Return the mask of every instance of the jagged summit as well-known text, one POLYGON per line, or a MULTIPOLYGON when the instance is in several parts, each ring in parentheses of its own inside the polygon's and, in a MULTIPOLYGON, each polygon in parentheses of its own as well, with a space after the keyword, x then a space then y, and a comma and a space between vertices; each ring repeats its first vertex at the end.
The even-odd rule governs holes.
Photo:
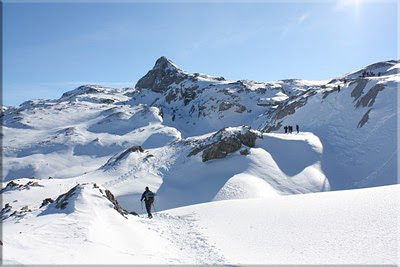
POLYGON ((153 69, 162 69, 166 71, 178 71, 185 72, 180 68, 174 63, 169 59, 164 56, 160 56, 162 57, 158 58, 153 69))
POLYGON ((143 77, 138 81, 135 87, 139 89, 149 89, 155 92, 165 92, 169 86, 174 83, 178 83, 184 79, 189 77, 188 73, 183 70, 176 65, 170 60, 163 56, 156 61, 156 62, 154 67, 143 77))
POLYGON ((84 85, 65 93, 61 99, 29 100, 17 107, 2 108, 2 165, 3 183, 0 192, 4 205, 0 211, 0 219, 5 233, 0 243, 6 250, 4 261, 9 264, 106 264, 111 263, 160 264, 234 264, 257 261, 270 264, 298 262, 304 264, 320 262, 331 264, 346 263, 363 264, 368 261, 390 265, 396 261, 396 216, 392 215, 398 210, 397 159, 398 92, 400 61, 377 62, 349 76, 340 76, 330 81, 319 81, 291 79, 268 82, 241 80, 235 81, 203 74, 185 72, 165 57, 161 57, 135 88, 116 89, 94 85, 84 85), (148 221, 140 201, 145 185, 157 195, 153 204, 154 219, 148 221), (288 232, 294 246, 287 246, 288 232), (295 212, 307 208, 311 212, 295 212), (380 186, 361 190, 351 189, 380 186), (131 216, 138 210, 140 216, 131 216), (260 247, 268 249, 269 256, 260 247), (293 196, 313 192, 320 193, 293 196))
MULTIPOLYGON (((106 164, 108 160, 134 146, 142 145, 145 150, 162 147, 171 142, 187 138, 194 138, 217 131, 223 128, 246 125, 258 130, 282 133, 285 126, 299 124, 301 131, 311 132, 324 139, 326 154, 335 155, 335 167, 323 169, 335 189, 352 188, 355 181, 368 185, 389 184, 396 180, 395 147, 395 137, 397 86, 400 78, 398 71, 400 64, 398 60, 380 62, 364 67, 371 73, 361 78, 358 69, 353 76, 341 76, 331 81, 283 80, 272 82, 256 82, 245 80, 236 81, 181 71, 167 57, 161 57, 147 74, 137 83, 137 88, 115 89, 93 85, 85 85, 65 93, 61 99, 28 101, 17 107, 2 108, 4 148, 4 181, 24 177, 69 177, 83 174, 106 164), (338 176, 332 170, 342 170, 338 176), (336 177, 342 179, 335 184, 336 177), (375 160, 375 154, 381 158, 375 160), (350 161, 349 154, 354 157, 350 161)), ((139 153, 129 153, 129 159, 145 160, 139 153)))

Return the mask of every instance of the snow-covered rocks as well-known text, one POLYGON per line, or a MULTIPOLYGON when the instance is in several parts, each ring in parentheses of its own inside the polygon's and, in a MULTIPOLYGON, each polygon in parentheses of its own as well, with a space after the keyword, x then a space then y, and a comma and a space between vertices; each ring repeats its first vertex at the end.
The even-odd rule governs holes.
MULTIPOLYGON (((120 205, 112 193, 107 189, 94 183, 86 183, 82 184, 78 184, 73 187, 66 192, 58 196, 54 202, 50 199, 45 199, 39 208, 46 207, 43 212, 46 214, 50 214, 54 212, 58 212, 57 209, 67 214, 68 214, 80 209, 79 205, 82 205, 82 200, 83 200, 90 195, 90 198, 96 197, 104 199, 104 202, 98 201, 96 202, 100 204, 106 206, 111 207, 114 209, 124 217, 126 217, 129 213, 123 208, 120 205), (109 203, 106 201, 105 200, 109 201, 109 203)), ((101 209, 101 207, 92 207, 96 209, 101 209)), ((89 205, 92 200, 89 199, 89 205)))
POLYGON ((257 137, 262 137, 261 133, 250 129, 251 128, 244 126, 239 127, 231 127, 222 129, 217 132, 210 137, 206 139, 199 145, 190 152, 188 156, 195 155, 203 150, 202 157, 203 162, 213 159, 222 158, 226 157, 230 153, 232 153, 238 150, 242 147, 242 144, 248 147, 254 147, 257 137))
POLYGON ((136 88, 115 89, 94 85, 86 85, 64 94, 60 99, 26 101, 18 107, 2 107, 3 125, 3 182, 1 192, 5 206, 1 212, 4 228, 6 262, 46 264, 63 263, 160 263, 164 264, 323 263, 392 263, 395 255, 384 247, 393 248, 393 220, 396 186, 365 191, 324 193, 305 196, 283 196, 290 195, 393 184, 397 182, 397 138, 396 133, 397 113, 398 60, 369 66, 363 71, 380 71, 381 75, 360 77, 352 74, 327 81, 283 80, 267 83, 244 80, 232 81, 203 74, 189 74, 162 56, 151 71, 137 83, 136 88), (158 210, 153 221, 130 215, 142 210, 139 200, 146 185, 157 194, 154 207, 158 210), (284 134, 282 127, 300 125, 300 133, 284 134), (377 251, 378 255, 364 254, 364 247, 368 251, 377 251), (366 222, 368 226, 358 229, 356 225, 366 222), (287 245, 288 237, 296 241, 287 245), (348 217, 356 224, 347 223, 348 217), (343 244, 342 236, 349 242, 343 244))
POLYGON ((55 209, 51 204, 41 209, 28 212, 22 217, 13 216, 3 221, 3 261, 24 264, 133 264, 227 264, 232 265, 255 264, 360 264, 398 264, 397 230, 399 185, 348 191, 342 191, 290 196, 272 196, 260 199, 242 199, 219 201, 184 207, 155 213, 153 220, 129 215, 125 218, 116 212, 112 203, 92 183, 77 186, 66 209, 62 210, 55 209))
MULTIPOLYGON (((142 146, 146 151, 166 147, 165 151, 170 151, 169 144, 186 140, 190 143, 198 137, 232 126, 245 125, 267 132, 283 132, 283 126, 300 124, 300 131, 313 132, 324 144, 322 167, 334 189, 341 189, 394 183, 396 179, 395 158, 398 153, 393 150, 396 139, 394 132, 389 130, 394 123, 396 115, 396 89, 398 84, 397 61, 384 62, 373 66, 380 69, 385 75, 369 77, 344 76, 330 81, 309 81, 292 79, 266 83, 245 80, 233 81, 201 74, 190 74, 177 67, 171 60, 161 57, 146 78, 154 82, 155 90, 138 85, 137 88, 114 89, 95 85, 85 85, 67 93, 59 100, 34 100, 25 102, 18 107, 8 107, 3 110, 4 176, 6 181, 21 177, 53 178, 64 178, 84 175, 100 169, 109 161, 133 146, 142 146)), ((219 140, 193 141, 202 153, 207 149, 203 146, 215 143, 214 150, 210 147, 204 155, 204 160, 234 155, 240 148, 236 138, 223 140, 220 145, 227 148, 216 147, 219 140)), ((141 173, 141 176, 163 177, 161 163, 152 174, 141 173)), ((190 154, 197 151, 194 146, 190 151, 178 149, 176 145, 172 151, 190 154)), ((127 177, 135 173, 129 171, 125 174, 119 172, 118 176, 127 177)), ((150 161, 161 158, 154 154, 150 161)), ((252 147, 245 144, 240 140, 241 145, 252 147)))
POLYGON ((169 86, 173 84, 177 84, 190 76, 165 57, 160 57, 156 62, 154 68, 151 70, 143 77, 138 81, 135 87, 139 89, 149 89, 155 92, 161 93, 166 91, 169 87, 169 86))
POLYGON ((38 183, 40 182, 36 181, 29 181, 25 184, 20 184, 14 181, 9 181, 11 182, 7 183, 6 187, 1 189, 0 192, 1 193, 6 192, 4 191, 15 190, 17 189, 20 190, 28 189, 28 190, 32 187, 42 187, 44 186, 38 183))

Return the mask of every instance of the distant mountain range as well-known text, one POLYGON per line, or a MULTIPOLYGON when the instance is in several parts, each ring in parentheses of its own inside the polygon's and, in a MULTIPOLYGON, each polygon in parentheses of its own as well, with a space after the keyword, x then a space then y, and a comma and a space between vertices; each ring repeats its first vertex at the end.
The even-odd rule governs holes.
POLYGON ((63 94, 60 99, 27 101, 17 107, 2 107, 3 135, 3 171, 4 181, 22 177, 33 177, 41 179, 51 177, 64 178, 78 176, 98 169, 114 155, 135 145, 141 145, 146 149, 160 148, 174 141, 212 133, 226 127, 246 125, 258 131, 282 133, 285 125, 300 125, 300 131, 314 133, 321 141, 323 148, 321 167, 330 184, 330 189, 340 189, 390 184, 395 183, 397 174, 396 166, 397 150, 396 146, 397 88, 399 80, 399 61, 394 60, 376 63, 351 73, 327 81, 283 80, 272 82, 258 82, 246 80, 233 81, 198 73, 191 74, 183 70, 163 56, 156 61, 154 68, 138 81, 135 88, 114 89, 95 85, 85 85, 63 94))
POLYGON ((27 101, 16 107, 2 107, 3 179, 1 194, 4 204, 0 214, 4 230, 5 263, 47 264, 64 263, 161 263, 165 264, 280 263, 356 263, 394 264, 396 257, 396 196, 399 186, 304 195, 299 194, 397 184, 397 100, 400 62, 394 60, 377 63, 351 73, 327 81, 283 80, 272 82, 232 81, 203 74, 186 72, 165 57, 161 57, 147 74, 137 82, 135 88, 114 89, 96 85, 84 85, 65 93, 59 99, 27 101), (154 219, 149 220, 133 214, 144 212, 139 199, 146 185, 156 194, 154 219), (293 133, 285 133, 285 126, 293 126, 293 133))

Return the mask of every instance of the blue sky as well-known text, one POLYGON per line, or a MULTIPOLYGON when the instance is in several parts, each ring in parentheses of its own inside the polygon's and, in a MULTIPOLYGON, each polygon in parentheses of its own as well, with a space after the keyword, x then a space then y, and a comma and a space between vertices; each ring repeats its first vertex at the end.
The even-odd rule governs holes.
POLYGON ((146 74, 160 56, 166 56, 185 70, 223 76, 229 79, 249 79, 261 81, 269 81, 288 78, 326 79, 349 72, 375 62, 397 58, 397 1, 338 0, 340 1, 237 3, 54 3, 18 3, 6 2, 3 6, 3 105, 17 105, 29 99, 61 97, 62 93, 87 83, 95 83, 118 88, 133 87, 139 78, 146 74))

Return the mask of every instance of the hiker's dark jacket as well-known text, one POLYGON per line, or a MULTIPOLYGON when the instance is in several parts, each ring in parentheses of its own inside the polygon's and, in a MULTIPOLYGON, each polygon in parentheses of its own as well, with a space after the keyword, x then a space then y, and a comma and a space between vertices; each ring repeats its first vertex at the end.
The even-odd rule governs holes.
POLYGON ((144 191, 141 198, 141 202, 143 199, 147 202, 148 201, 154 201, 154 194, 153 192, 149 190, 150 191, 144 191))

